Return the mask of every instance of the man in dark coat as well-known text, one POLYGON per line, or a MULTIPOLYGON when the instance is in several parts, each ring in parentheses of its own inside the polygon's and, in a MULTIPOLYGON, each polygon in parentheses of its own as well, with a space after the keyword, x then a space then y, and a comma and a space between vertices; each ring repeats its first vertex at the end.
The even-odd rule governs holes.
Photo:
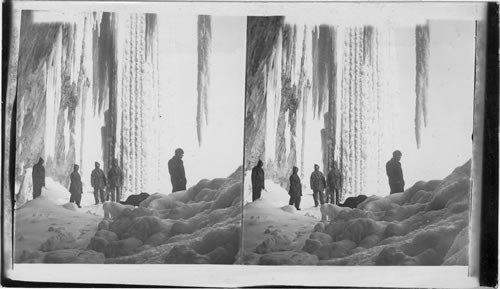
POLYGON ((403 154, 398 150, 393 152, 393 158, 386 163, 386 172, 388 177, 390 188, 390 194, 401 192, 403 192, 405 183, 404 181, 402 169, 400 161, 403 154))
POLYGON ((42 187, 45 187, 45 170, 43 166, 44 161, 43 158, 39 158, 39 159, 38 163, 33 166, 32 173, 33 193, 33 199, 34 199, 40 196, 41 194, 42 187))
POLYGON ((115 202, 113 201, 119 202, 121 199, 121 188, 123 185, 123 173, 122 169, 118 166, 118 161, 116 158, 113 162, 112 166, 108 172, 108 185, 109 191, 111 195, 111 201, 115 202))
POLYGON ((324 194, 323 192, 326 186, 326 181, 321 171, 319 171, 319 165, 315 164, 314 167, 314 171, 311 175, 310 180, 310 184, 311 188, 313 191, 313 197, 316 208, 319 204, 317 203, 324 204, 324 194), (318 196, 319 198, 319 203, 318 200, 318 196))
POLYGON ((98 204, 100 199, 102 203, 105 201, 107 201, 108 197, 105 189, 106 183, 106 178, 104 172, 100 169, 100 165, 99 162, 95 162, 95 169, 92 171, 91 176, 91 185, 94 189, 94 193, 95 203, 98 204))
POLYGON ((261 197, 261 193, 262 189, 265 189, 265 179, 263 167, 263 163, 260 159, 257 164, 252 170, 251 178, 252 186, 252 201, 255 201, 261 197))
POLYGON ((79 173, 78 172, 79 166, 75 164, 73 172, 71 173, 70 180, 70 185, 69 192, 71 193, 70 202, 71 203, 75 202, 79 208, 81 208, 80 204, 81 200, 81 196, 83 192, 82 187, 81 177, 79 173))
POLYGON ((290 183, 289 194, 290 196, 289 205, 295 205, 296 210, 301 210, 300 207, 301 198, 302 194, 302 187, 300 179, 298 175, 298 168, 294 166, 292 171, 292 175, 290 177, 290 183))
POLYGON ((341 195, 340 196, 343 185, 343 177, 341 172, 337 165, 337 161, 334 161, 332 170, 328 173, 327 178, 327 183, 328 187, 326 199, 326 203, 331 202, 329 203, 335 204, 339 204, 341 195))
POLYGON ((185 170, 183 164, 182 157, 183 159, 184 151, 180 148, 175 149, 175 155, 169 160, 168 165, 172 186, 172 192, 186 190, 186 186, 187 182, 185 175, 185 170))

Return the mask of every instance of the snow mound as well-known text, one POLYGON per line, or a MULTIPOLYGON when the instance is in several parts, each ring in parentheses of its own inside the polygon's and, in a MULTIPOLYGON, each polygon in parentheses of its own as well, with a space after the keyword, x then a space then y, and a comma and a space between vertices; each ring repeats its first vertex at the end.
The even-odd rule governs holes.
MULTIPOLYGON (((468 248, 468 225, 470 190, 471 162, 469 161, 462 166, 455 169, 449 176, 442 180, 420 181, 404 192, 383 197, 377 196, 369 196, 354 209, 329 204, 323 205, 319 208, 301 206, 303 210, 290 214, 286 212, 293 210, 282 205, 286 198, 281 198, 282 206, 276 206, 278 191, 263 195, 263 199, 244 206, 244 238, 242 263, 247 264, 258 264, 287 265, 297 264, 338 265, 466 265, 468 248), (265 232, 269 226, 281 230, 279 235, 273 236, 265 232)), ((306 201, 310 198, 306 192, 302 199, 306 201)))
POLYGON ((233 264, 236 260, 240 245, 241 219, 242 172, 240 168, 228 178, 218 178, 211 180, 202 180, 186 190, 168 194, 156 193, 151 195, 134 208, 127 208, 116 218, 99 226, 116 234, 118 240, 110 241, 96 233, 88 247, 105 254, 107 263, 160 263, 183 264, 233 264))
MULTIPOLYGON (((33 200, 27 201, 26 203, 15 210, 15 236, 16 240, 15 253, 15 262, 28 263, 58 263, 62 262, 73 263, 103 263, 104 259, 91 252, 87 252, 87 246, 92 236, 97 229, 100 217, 95 215, 86 213, 81 210, 72 210, 74 204, 70 204, 62 205, 57 199, 53 199, 54 195, 57 198, 58 192, 48 192, 33 200)), ((62 188, 59 185, 47 183, 48 190, 51 188, 62 188)))

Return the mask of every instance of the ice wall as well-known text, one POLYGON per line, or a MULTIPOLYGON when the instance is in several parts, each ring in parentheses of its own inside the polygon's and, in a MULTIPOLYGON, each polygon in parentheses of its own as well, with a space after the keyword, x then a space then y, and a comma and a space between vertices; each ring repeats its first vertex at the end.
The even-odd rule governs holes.
POLYGON ((267 158, 267 145, 275 136, 271 134, 274 128, 266 126, 267 118, 275 114, 267 111, 276 107, 273 99, 266 97, 266 94, 270 93, 274 95, 278 94, 276 90, 269 90, 268 87, 277 89, 279 75, 274 74, 270 80, 268 71, 276 71, 280 65, 281 59, 277 59, 276 48, 281 46, 280 32, 285 17, 247 17, 247 26, 246 81, 245 100, 246 104, 245 123, 245 168, 249 169, 256 164, 259 159, 267 158), (274 105, 267 105, 271 103, 274 105))
MULTIPOLYGON (((322 164, 321 170, 326 174, 337 160, 345 176, 345 192, 352 195, 376 193, 385 183, 385 162, 390 150, 396 145, 398 132, 396 107, 398 103, 394 96, 393 88, 388 81, 395 81, 395 68, 392 32, 388 27, 338 27, 323 25, 310 27, 306 25, 285 23, 270 36, 265 34, 249 35, 248 54, 259 52, 270 57, 260 63, 266 86, 247 77, 247 117, 246 160, 253 159, 265 155, 266 167, 266 176, 285 186, 292 166, 299 166, 302 178, 309 176, 314 163, 322 164), (248 116, 258 115, 267 112, 264 124, 260 123, 266 130, 266 138, 259 140, 265 144, 249 149, 257 132, 249 138, 248 134, 254 132, 256 121, 249 121, 248 116), (281 54, 281 64, 274 60, 281 54), (265 44, 258 43, 254 38, 261 39, 265 44), (259 151, 262 147, 266 148, 264 155, 259 151), (276 75, 281 71, 281 78, 277 80, 276 75)), ((249 23, 249 31, 257 31, 255 27, 264 22, 271 22, 272 18, 262 18, 249 23)), ((254 61, 259 59, 247 57, 247 61, 254 61)), ((247 62, 247 68, 257 64, 247 62)))
POLYGON ((26 167, 30 167, 41 157, 45 158, 47 171, 57 180, 64 184, 68 183, 69 175, 74 163, 81 163, 81 144, 77 142, 83 129, 82 95, 86 95, 90 84, 88 68, 86 43, 90 41, 84 27, 89 15, 82 15, 74 19, 74 23, 34 23, 32 12, 26 11, 22 12, 21 28, 21 49, 19 55, 17 91, 18 98, 17 103, 17 142, 16 161, 18 168, 16 176, 18 179, 24 176, 26 167))

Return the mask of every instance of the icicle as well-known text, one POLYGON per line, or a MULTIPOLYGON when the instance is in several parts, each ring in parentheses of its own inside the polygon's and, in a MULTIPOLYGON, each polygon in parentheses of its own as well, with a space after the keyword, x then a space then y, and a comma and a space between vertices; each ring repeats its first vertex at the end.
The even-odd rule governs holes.
POLYGON ((319 45, 319 31, 318 27, 314 27, 312 35, 312 56, 313 72, 312 87, 313 113, 313 117, 316 117, 317 113, 318 99, 319 87, 319 66, 320 64, 318 59, 319 57, 318 47, 319 45))
MULTIPOLYGON (((254 166, 258 159, 273 155, 274 151, 268 152, 269 135, 272 133, 276 135, 276 131, 270 132, 270 127, 265 124, 272 116, 268 110, 271 106, 266 105, 271 101, 272 96, 267 88, 267 84, 272 83, 269 79, 270 59, 274 57, 277 45, 281 46, 281 30, 283 25, 284 17, 247 17, 247 47, 252 48, 247 51, 246 80, 246 108, 245 131, 245 169, 254 166)), ((275 69, 279 69, 279 63, 275 69)), ((276 89, 280 90, 281 86, 276 89)))
POLYGON ((198 97, 197 120, 197 131, 199 146, 202 146, 203 131, 203 127, 208 124, 208 109, 209 87, 210 83, 209 72, 210 66, 211 44, 212 33, 211 30, 211 17, 206 15, 198 15, 198 72, 197 87, 198 97))
POLYGON ((415 131, 417 148, 420 148, 422 135, 422 124, 425 128, 427 124, 427 98, 428 76, 429 38, 429 24, 417 25, 415 30, 416 44, 416 85, 415 89, 416 95, 415 118, 415 131))

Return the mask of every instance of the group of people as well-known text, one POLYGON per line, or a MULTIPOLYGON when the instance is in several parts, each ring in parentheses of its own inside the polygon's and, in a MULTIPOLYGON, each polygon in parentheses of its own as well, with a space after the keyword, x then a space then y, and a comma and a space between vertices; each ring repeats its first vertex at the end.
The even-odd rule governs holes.
MULTIPOLYGON (((96 205, 110 200, 118 203, 121 199, 122 188, 124 179, 123 171, 118 165, 118 160, 114 159, 106 177, 105 173, 100 167, 100 163, 95 161, 95 167, 91 174, 91 185, 94 190, 93 192, 96 205)), ((175 154, 168 163, 168 167, 171 179, 172 187, 173 192, 185 190, 187 181, 185 176, 185 172, 182 159, 185 152, 181 148, 175 149, 175 154)), ((79 171, 79 165, 74 164, 72 172, 70 176, 70 185, 69 189, 70 195, 70 203, 75 203, 81 209, 81 197, 83 193, 83 187, 81 177, 79 171)), ((43 158, 39 158, 38 163, 33 166, 32 174, 33 192, 33 200, 41 195, 42 187, 45 187, 45 171, 43 158)))
MULTIPOLYGON (((332 168, 327 175, 326 180, 320 169, 319 165, 315 164, 314 169, 310 177, 310 187, 313 192, 313 198, 315 207, 326 203, 339 204, 340 201, 344 178, 342 173, 338 166, 337 162, 335 161, 332 168)), ((388 177, 390 189, 390 194, 396 193, 404 191, 404 181, 402 169, 400 161, 403 154, 399 150, 393 151, 393 157, 386 164, 386 172, 388 177)), ((289 188, 288 193, 290 197, 289 201, 289 205, 293 205, 299 211, 302 193, 302 186, 300 178, 298 175, 298 167, 294 166, 292 169, 292 173, 289 179, 289 188)), ((251 180, 252 184, 252 201, 258 200, 261 196, 261 191, 265 189, 263 163, 260 159, 257 164, 252 170, 251 180)))
MULTIPOLYGON (((315 164, 314 169, 310 177, 310 187, 313 192, 314 203, 316 208, 320 204, 328 203, 339 204, 341 197, 344 177, 335 160, 332 168, 327 175, 326 180, 320 169, 319 165, 315 164)), ((115 158, 106 176, 100 166, 99 162, 95 162, 95 168, 91 174, 91 185, 94 190, 95 204, 109 200, 117 202, 121 200, 121 189, 123 185, 123 170, 118 166, 118 162, 115 158)), ((168 162, 168 167, 172 185, 172 192, 186 190, 186 186, 187 182, 182 157, 183 159, 184 152, 181 148, 177 148, 174 155, 168 162)), ((393 158, 386 163, 386 172, 389 180, 390 194, 404 191, 404 181, 402 169, 400 161, 403 154, 398 150, 393 152, 393 158)), ((265 179, 263 163, 260 159, 257 164, 252 170, 251 178, 252 188, 252 201, 258 200, 261 196, 262 190, 265 190, 265 179)), ((302 186, 300 178, 298 175, 298 167, 294 166, 289 181, 289 189, 288 193, 290 197, 289 204, 300 210, 300 205, 302 193, 302 186)), ((70 202, 75 202, 79 208, 83 191, 81 177, 79 173, 79 167, 76 163, 70 177, 70 185, 69 192, 71 193, 70 202)), ((33 199, 40 197, 42 187, 45 187, 45 171, 43 158, 40 158, 37 164, 34 165, 32 173, 33 185, 33 199)))
MULTIPOLYGON (((118 165, 118 161, 115 159, 112 164, 112 167, 108 170, 107 179, 104 172, 100 167, 100 163, 95 161, 95 168, 91 174, 91 185, 94 190, 95 204, 106 201, 120 201, 121 197, 121 188, 123 185, 123 171, 118 165)), ((69 191, 71 195, 70 198, 70 203, 75 203, 81 209, 81 197, 83 193, 83 187, 81 177, 79 171, 79 165, 74 164, 72 172, 70 176, 70 182, 69 191)), ((33 189, 33 200, 41 195, 42 187, 45 187, 45 171, 43 158, 40 158, 37 164, 34 165, 32 173, 33 189)))

